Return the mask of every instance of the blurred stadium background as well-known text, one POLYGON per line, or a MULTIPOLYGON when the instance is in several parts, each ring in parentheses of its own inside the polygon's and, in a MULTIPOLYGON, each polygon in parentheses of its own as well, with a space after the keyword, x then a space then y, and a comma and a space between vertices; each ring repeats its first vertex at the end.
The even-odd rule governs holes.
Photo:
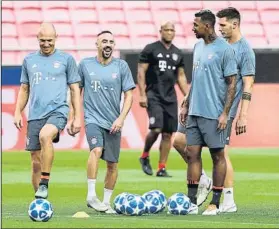
MULTIPOLYGON (((2 228, 96 228, 137 228, 141 227, 152 228, 202 227, 207 228, 238 228, 279 228, 278 196, 279 164, 279 53, 279 1, 2 1, 2 72, 2 142, 2 190, 2 228), (13 125, 13 115, 19 84, 21 65, 25 55, 39 48, 36 38, 38 27, 42 21, 53 22, 59 35, 56 47, 72 54, 78 63, 84 57, 96 55, 95 45, 96 35, 99 31, 109 29, 115 34, 116 48, 114 56, 124 58, 128 63, 136 80, 138 54, 145 45, 159 39, 159 23, 163 19, 176 21, 176 37, 173 43, 184 51, 187 77, 191 83, 192 49, 197 40, 191 31, 194 13, 203 8, 208 8, 215 12, 227 6, 233 6, 240 10, 242 18, 241 29, 256 52, 256 78, 248 120, 248 134, 236 137, 233 131, 230 154, 235 170, 235 197, 239 211, 233 214, 223 214, 213 219, 199 215, 195 216, 178 217, 169 215, 164 212, 156 215, 139 217, 112 216, 95 212, 85 206, 85 200, 87 188, 85 167, 88 155, 88 148, 83 129, 77 137, 73 138, 63 132, 59 142, 54 148, 62 150, 56 154, 52 171, 50 199, 55 209, 54 218, 47 224, 35 224, 29 220, 27 212, 28 206, 33 199, 33 191, 30 180, 31 166, 29 153, 23 153, 25 145, 26 124, 20 132, 13 125), (86 211, 92 218, 81 220, 70 217, 78 211, 86 211)), ((175 192, 185 192, 185 163, 177 153, 172 150, 168 162, 168 168, 173 178, 165 179, 143 175, 138 160, 147 131, 148 123, 146 111, 138 106, 138 89, 134 93, 134 102, 122 132, 122 148, 119 166, 119 178, 112 198, 122 192, 128 192, 141 194, 152 189, 161 189, 168 197, 175 192)), ((97 192, 101 199, 103 194, 103 181, 105 173, 105 163, 100 163, 97 192)), ((203 155, 203 166, 209 175, 212 170, 212 162, 207 149, 203 155)), ((151 155, 152 168, 156 168, 158 160, 158 151, 155 146, 151 155)), ((25 123, 28 112, 27 108, 23 116, 25 123)), ((209 201, 201 207, 200 212, 206 207, 209 201)), ((183 98, 177 89, 179 101, 183 98)))
MULTIPOLYGON (((241 26, 243 35, 247 37, 257 55, 257 69, 256 80, 249 118, 248 134, 232 139, 232 146, 239 147, 279 147, 279 105, 278 101, 279 93, 279 15, 279 1, 2 1, 2 119, 2 125, 3 150, 23 149, 25 141, 25 129, 19 133, 13 125, 13 114, 19 83, 21 64, 25 55, 39 48, 36 38, 37 29, 42 21, 52 22, 55 26, 59 37, 55 46, 72 54, 78 63, 83 58, 96 54, 95 46, 96 34, 102 30, 110 30, 114 33, 116 42, 116 50, 113 56, 125 58, 130 66, 136 81, 136 69, 138 52, 147 44, 160 38, 159 27, 161 20, 173 20, 176 24, 176 35, 173 43, 185 51, 187 77, 189 82, 191 81, 192 57, 192 47, 197 40, 191 30, 194 13, 203 8, 208 8, 215 12, 225 7, 232 6, 240 10, 242 18, 241 26)), ((145 135, 147 131, 148 122, 145 110, 141 109, 138 104, 138 91, 135 89, 135 98, 132 110, 125 123, 122 140, 122 148, 142 148, 145 135)), ((87 143, 83 130, 80 135, 74 139, 63 133, 60 143, 56 144, 56 148, 60 149, 73 148, 77 149, 82 148, 87 149, 87 143)), ((24 117, 25 121, 28 112, 27 108, 24 117)), ((178 90, 179 101, 182 96, 178 90)), ((218 31, 218 24, 215 29, 218 31)))

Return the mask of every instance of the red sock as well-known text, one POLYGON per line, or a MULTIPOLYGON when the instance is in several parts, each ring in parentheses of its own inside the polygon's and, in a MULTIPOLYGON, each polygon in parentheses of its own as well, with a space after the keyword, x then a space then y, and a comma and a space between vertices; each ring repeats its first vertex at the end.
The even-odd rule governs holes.
POLYGON ((141 158, 145 158, 149 157, 149 152, 143 152, 141 156, 141 158))
POLYGON ((158 166, 158 170, 162 169, 166 167, 166 164, 164 163, 159 163, 158 166))

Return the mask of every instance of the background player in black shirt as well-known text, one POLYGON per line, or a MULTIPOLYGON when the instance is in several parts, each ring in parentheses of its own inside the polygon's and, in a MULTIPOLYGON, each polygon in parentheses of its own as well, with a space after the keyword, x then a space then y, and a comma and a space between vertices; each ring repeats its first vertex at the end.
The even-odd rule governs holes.
POLYGON ((187 94, 187 82, 184 69, 184 62, 182 52, 176 46, 172 44, 175 34, 175 25, 171 22, 162 23, 160 31, 161 40, 147 45, 140 54, 138 68, 138 82, 140 93, 140 106, 147 109, 149 120, 149 127, 150 131, 145 140, 145 144, 143 152, 140 158, 140 162, 143 170, 146 174, 151 175, 153 174, 149 159, 149 152, 152 146, 161 132, 162 137, 159 149, 160 151, 160 155, 157 176, 164 177, 168 177, 169 176, 165 168, 171 146, 171 139, 173 132, 176 132, 178 123, 178 113, 177 98, 174 86, 176 82, 177 82, 184 96, 187 94))

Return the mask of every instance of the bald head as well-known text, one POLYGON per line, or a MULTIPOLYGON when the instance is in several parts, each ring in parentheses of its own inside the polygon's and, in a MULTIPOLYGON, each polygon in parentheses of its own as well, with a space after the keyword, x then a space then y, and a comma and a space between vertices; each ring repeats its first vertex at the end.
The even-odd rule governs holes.
POLYGON ((37 37, 39 42, 40 48, 42 53, 46 55, 49 55, 53 53, 55 48, 55 43, 57 36, 55 28, 53 24, 49 23, 42 23, 39 29, 37 37))
POLYGON ((162 41, 167 44, 170 44, 174 38, 175 34, 175 27, 174 23, 170 21, 166 21, 161 23, 161 27, 160 32, 162 41))
POLYGON ((47 23, 45 22, 41 24, 38 32, 38 37, 39 35, 43 36, 50 35, 56 37, 56 31, 54 25, 51 23, 47 23))
POLYGON ((173 27, 171 28, 175 29, 175 26, 173 22, 169 21, 161 21, 160 26, 161 24, 161 30, 166 27, 173 27))

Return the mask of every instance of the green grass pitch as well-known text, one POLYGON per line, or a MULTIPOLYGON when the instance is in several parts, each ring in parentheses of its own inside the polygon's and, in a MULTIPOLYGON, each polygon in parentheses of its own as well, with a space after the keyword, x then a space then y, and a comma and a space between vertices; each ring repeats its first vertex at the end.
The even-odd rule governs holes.
MULTIPOLYGON (((159 214, 134 217, 119 215, 107 215, 103 213, 98 213, 86 207, 87 182, 86 169, 88 151, 64 151, 56 152, 50 183, 49 196, 48 200, 52 203, 54 210, 53 218, 49 222, 43 223, 33 222, 29 219, 27 211, 29 204, 33 199, 34 194, 30 179, 31 169, 29 152, 2 152, 2 228, 106 228, 235 228, 279 228, 279 149, 231 149, 230 155, 235 169, 235 199, 238 206, 238 212, 231 214, 223 214, 216 216, 201 216, 202 212, 211 199, 211 194, 206 202, 200 209, 199 215, 176 216, 168 215, 166 211, 159 214), (71 218, 77 211, 84 211, 91 216, 85 219, 71 218)), ((173 178, 158 178, 154 176, 150 177, 142 173, 138 160, 140 151, 121 151, 118 181, 112 199, 118 194, 125 191, 133 193, 142 194, 153 189, 161 189, 168 197, 175 192, 186 192, 186 165, 175 150, 170 153, 168 169, 173 178)), ((101 200, 103 196, 103 182, 105 174, 105 163, 101 160, 97 188, 97 192, 101 200)), ((203 154, 204 167, 207 173, 211 174, 212 163, 209 153, 205 150, 203 154)), ((154 150, 151 154, 151 160, 154 171, 157 167, 158 152, 154 150)))

